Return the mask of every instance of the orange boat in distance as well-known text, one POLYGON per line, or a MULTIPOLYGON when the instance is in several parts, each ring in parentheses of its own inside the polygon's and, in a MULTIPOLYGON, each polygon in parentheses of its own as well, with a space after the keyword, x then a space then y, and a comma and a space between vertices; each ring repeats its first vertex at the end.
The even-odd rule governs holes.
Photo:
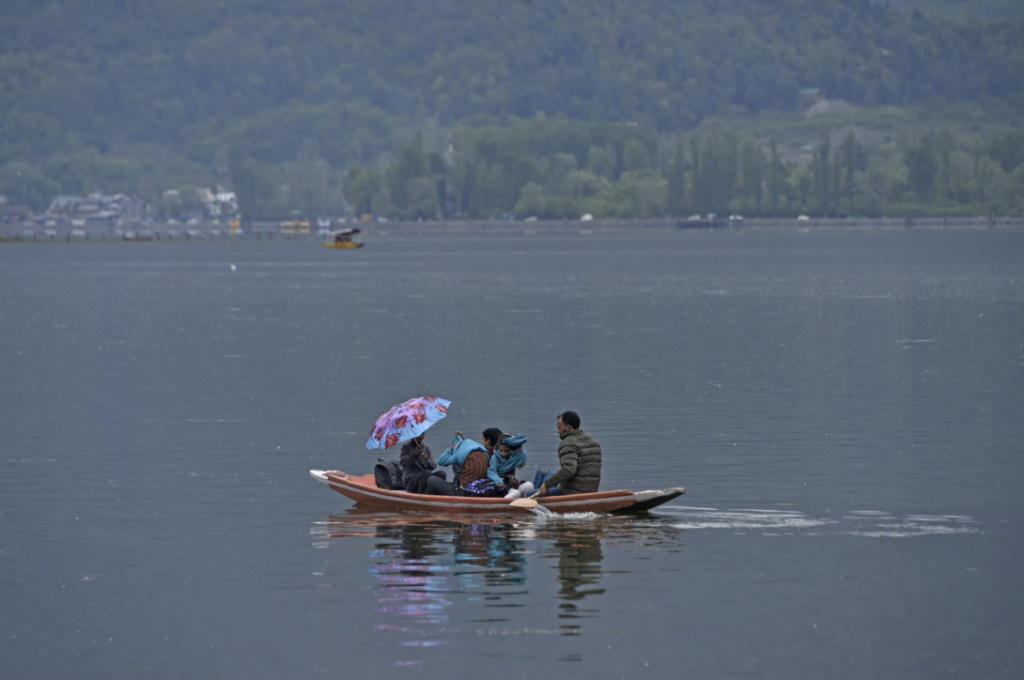
MULTIPOLYGON (((512 499, 486 497, 446 496, 424 495, 386 489, 377 487, 374 475, 351 476, 341 471, 310 470, 311 477, 363 506, 446 513, 521 513, 525 509, 511 505, 512 499)), ((615 514, 644 512, 663 504, 685 493, 685 487, 675 487, 666 489, 635 492, 628 490, 617 490, 546 497, 537 499, 540 507, 555 513, 592 512, 606 512, 615 514)))

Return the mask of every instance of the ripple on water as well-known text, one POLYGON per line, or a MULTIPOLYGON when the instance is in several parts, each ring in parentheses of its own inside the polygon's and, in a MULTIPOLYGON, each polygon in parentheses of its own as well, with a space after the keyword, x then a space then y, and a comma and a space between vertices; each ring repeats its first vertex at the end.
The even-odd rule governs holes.
POLYGON ((725 509, 677 507, 665 511, 680 518, 682 522, 673 522, 672 526, 679 529, 700 530, 714 530, 721 529, 751 531, 762 530, 764 535, 776 535, 781 530, 787 533, 793 533, 807 529, 829 527, 829 534, 858 536, 899 538, 932 535, 952 535, 982 533, 973 517, 962 515, 936 515, 908 514, 901 517, 886 511, 868 510, 847 512, 838 518, 809 516, 799 511, 785 511, 754 509, 725 509))
POLYGON ((834 520, 809 517, 799 511, 786 511, 751 509, 729 509, 723 510, 704 508, 683 508, 672 508, 669 512, 678 516, 684 521, 672 523, 675 528, 697 530, 727 529, 758 530, 792 530, 818 527, 834 523, 834 520))

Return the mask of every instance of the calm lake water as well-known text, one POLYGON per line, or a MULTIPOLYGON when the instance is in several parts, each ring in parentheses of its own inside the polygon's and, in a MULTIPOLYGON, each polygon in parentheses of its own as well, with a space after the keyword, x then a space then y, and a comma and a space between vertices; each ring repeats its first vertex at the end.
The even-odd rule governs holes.
POLYGON ((305 242, 20 244, 0 245, 0 677, 78 679, 411 677, 786 678, 1018 678, 1024 676, 1024 492, 1024 233, 686 233, 652 236, 374 236, 361 251, 338 252, 305 242), (452 400, 450 415, 426 436, 438 454, 458 428, 474 436, 490 425, 530 435, 528 470, 555 465, 556 414, 571 407, 604 447, 604 489, 687 486, 687 494, 646 517, 446 518, 366 511, 308 477, 310 467, 369 473, 377 454, 363 449, 372 422, 392 404, 428 393, 452 400))

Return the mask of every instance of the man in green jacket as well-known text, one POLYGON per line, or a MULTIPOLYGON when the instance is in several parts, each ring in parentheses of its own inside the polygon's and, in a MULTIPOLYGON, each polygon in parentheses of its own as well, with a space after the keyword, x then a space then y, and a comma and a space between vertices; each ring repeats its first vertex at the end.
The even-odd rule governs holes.
POLYGON ((601 472, 601 447, 595 438, 580 429, 580 418, 574 411, 566 411, 557 418, 558 433, 561 439, 558 452, 561 468, 541 484, 536 496, 555 495, 565 495, 598 491, 601 472))

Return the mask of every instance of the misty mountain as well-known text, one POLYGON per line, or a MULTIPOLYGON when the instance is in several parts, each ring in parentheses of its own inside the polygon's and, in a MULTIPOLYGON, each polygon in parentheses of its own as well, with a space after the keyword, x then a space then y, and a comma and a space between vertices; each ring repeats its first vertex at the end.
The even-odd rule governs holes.
POLYGON ((1024 22, 1018 19, 989 23, 968 23, 892 9, 863 0, 733 0, 669 2, 665 0, 451 0, 411 1, 245 0, 110 1, 66 0, 5 2, 4 30, 0 34, 0 163, 58 155, 87 148, 109 155, 148 144, 211 165, 226 152, 278 163, 306 152, 339 166, 353 160, 367 162, 388 145, 396 127, 500 123, 537 114, 589 121, 637 121, 660 131, 684 130, 725 109, 793 111, 801 105, 801 91, 866 106, 891 104, 940 106, 961 101, 997 101, 1024 109, 1024 22))

